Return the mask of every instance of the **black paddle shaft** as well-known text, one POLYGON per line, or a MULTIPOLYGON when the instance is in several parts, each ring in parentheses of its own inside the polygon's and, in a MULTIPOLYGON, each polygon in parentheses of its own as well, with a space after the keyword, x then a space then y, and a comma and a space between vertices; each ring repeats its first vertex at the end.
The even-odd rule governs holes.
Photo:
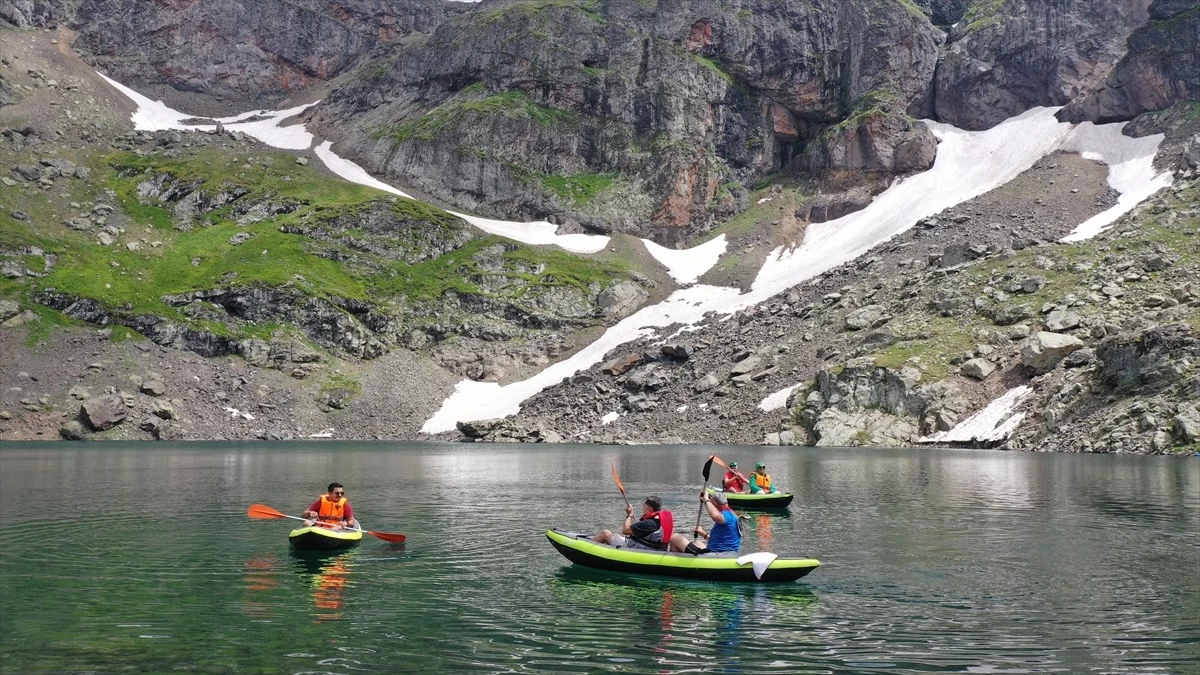
MULTIPOLYGON (((707 491, 707 486, 710 476, 711 467, 715 457, 715 455, 711 455, 708 459, 704 466, 703 471, 704 484, 702 488, 702 497, 707 491)), ((704 508, 703 497, 699 508, 695 527, 693 531, 693 536, 695 536, 695 529, 699 528, 704 508)))

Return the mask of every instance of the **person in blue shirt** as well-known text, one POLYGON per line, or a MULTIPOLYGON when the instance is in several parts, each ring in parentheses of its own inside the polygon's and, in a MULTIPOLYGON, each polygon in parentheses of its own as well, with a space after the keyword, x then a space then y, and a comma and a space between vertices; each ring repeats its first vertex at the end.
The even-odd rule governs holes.
POLYGON ((697 541, 701 538, 706 540, 707 546, 702 548, 693 541, 688 547, 688 551, 697 554, 716 552, 737 552, 741 544, 741 532, 739 528, 739 517, 730 509, 726 495, 722 492, 710 493, 705 491, 699 496, 714 524, 708 533, 698 526, 694 531, 697 541))

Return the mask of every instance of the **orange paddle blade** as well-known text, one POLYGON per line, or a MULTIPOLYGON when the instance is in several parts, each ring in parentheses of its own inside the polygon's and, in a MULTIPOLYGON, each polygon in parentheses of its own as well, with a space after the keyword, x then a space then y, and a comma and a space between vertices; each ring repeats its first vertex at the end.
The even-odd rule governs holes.
POLYGON ((615 467, 615 463, 611 464, 612 475, 613 479, 617 486, 623 496, 625 496, 625 490, 623 485, 620 480, 615 467))
POLYGON ((714 461, 727 470, 731 470, 728 464, 715 455, 712 456, 713 461, 714 461))
POLYGON ((289 516, 272 508, 261 504, 253 504, 248 508, 247 515, 252 518, 263 519, 285 518, 289 516))
POLYGON ((388 542, 393 543, 404 543, 406 540, 406 535, 398 533, 391 533, 371 531, 365 531, 366 533, 388 542))

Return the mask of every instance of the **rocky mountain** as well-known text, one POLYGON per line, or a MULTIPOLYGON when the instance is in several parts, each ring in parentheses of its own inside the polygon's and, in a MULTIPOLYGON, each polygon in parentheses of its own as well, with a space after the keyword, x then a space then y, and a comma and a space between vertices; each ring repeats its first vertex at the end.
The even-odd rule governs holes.
POLYGON ((1196 267, 1200 7, 1184 0, 872 0, 781 2, 765 0, 485 0, 477 4, 421 0, 217 0, 0 0, 0 129, 0 248, 5 398, 0 398, 0 437, 288 437, 336 427, 339 437, 413 437, 459 379, 507 383, 526 377, 588 344, 603 329, 676 288, 636 236, 681 249, 721 232, 730 247, 705 282, 745 288, 773 246, 798 244, 807 226, 860 210, 897 179, 931 167, 939 142, 922 118, 983 130, 1035 106, 1060 106, 1063 121, 1129 122, 1126 134, 1165 134, 1157 163, 1175 172, 1175 185, 1096 240, 1070 245, 1053 242, 1115 201, 1101 165, 1070 153, 1047 158, 1009 184, 936 216, 852 262, 728 320, 718 315, 682 340, 645 339, 527 400, 517 418, 464 425, 460 434, 486 440, 758 442, 834 445, 906 445, 947 430, 1008 389, 1029 385, 1026 420, 1007 441, 1014 448, 1167 453, 1195 445, 1197 295, 1191 283, 1196 267), (126 101, 87 66, 200 117, 320 100, 301 120, 339 153, 425 201, 389 197, 332 179, 308 152, 280 153, 240 134, 132 131, 126 101), (560 231, 612 234, 606 250, 587 258, 490 236, 428 204, 494 217, 551 220, 560 231), (765 395, 795 384, 782 410, 759 410, 765 395))

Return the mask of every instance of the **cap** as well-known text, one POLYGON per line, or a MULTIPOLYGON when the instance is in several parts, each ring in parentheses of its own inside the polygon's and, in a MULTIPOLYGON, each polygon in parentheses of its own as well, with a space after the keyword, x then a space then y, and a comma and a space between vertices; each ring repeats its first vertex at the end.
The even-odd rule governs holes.
POLYGON ((760 461, 755 464, 756 468, 765 468, 765 463, 760 461))
POLYGON ((729 463, 729 467, 732 468, 734 468, 738 466, 738 463, 735 461, 733 461, 729 463))
POLYGON ((725 493, 720 491, 710 493, 711 500, 717 504, 724 505, 728 503, 727 497, 725 493))

